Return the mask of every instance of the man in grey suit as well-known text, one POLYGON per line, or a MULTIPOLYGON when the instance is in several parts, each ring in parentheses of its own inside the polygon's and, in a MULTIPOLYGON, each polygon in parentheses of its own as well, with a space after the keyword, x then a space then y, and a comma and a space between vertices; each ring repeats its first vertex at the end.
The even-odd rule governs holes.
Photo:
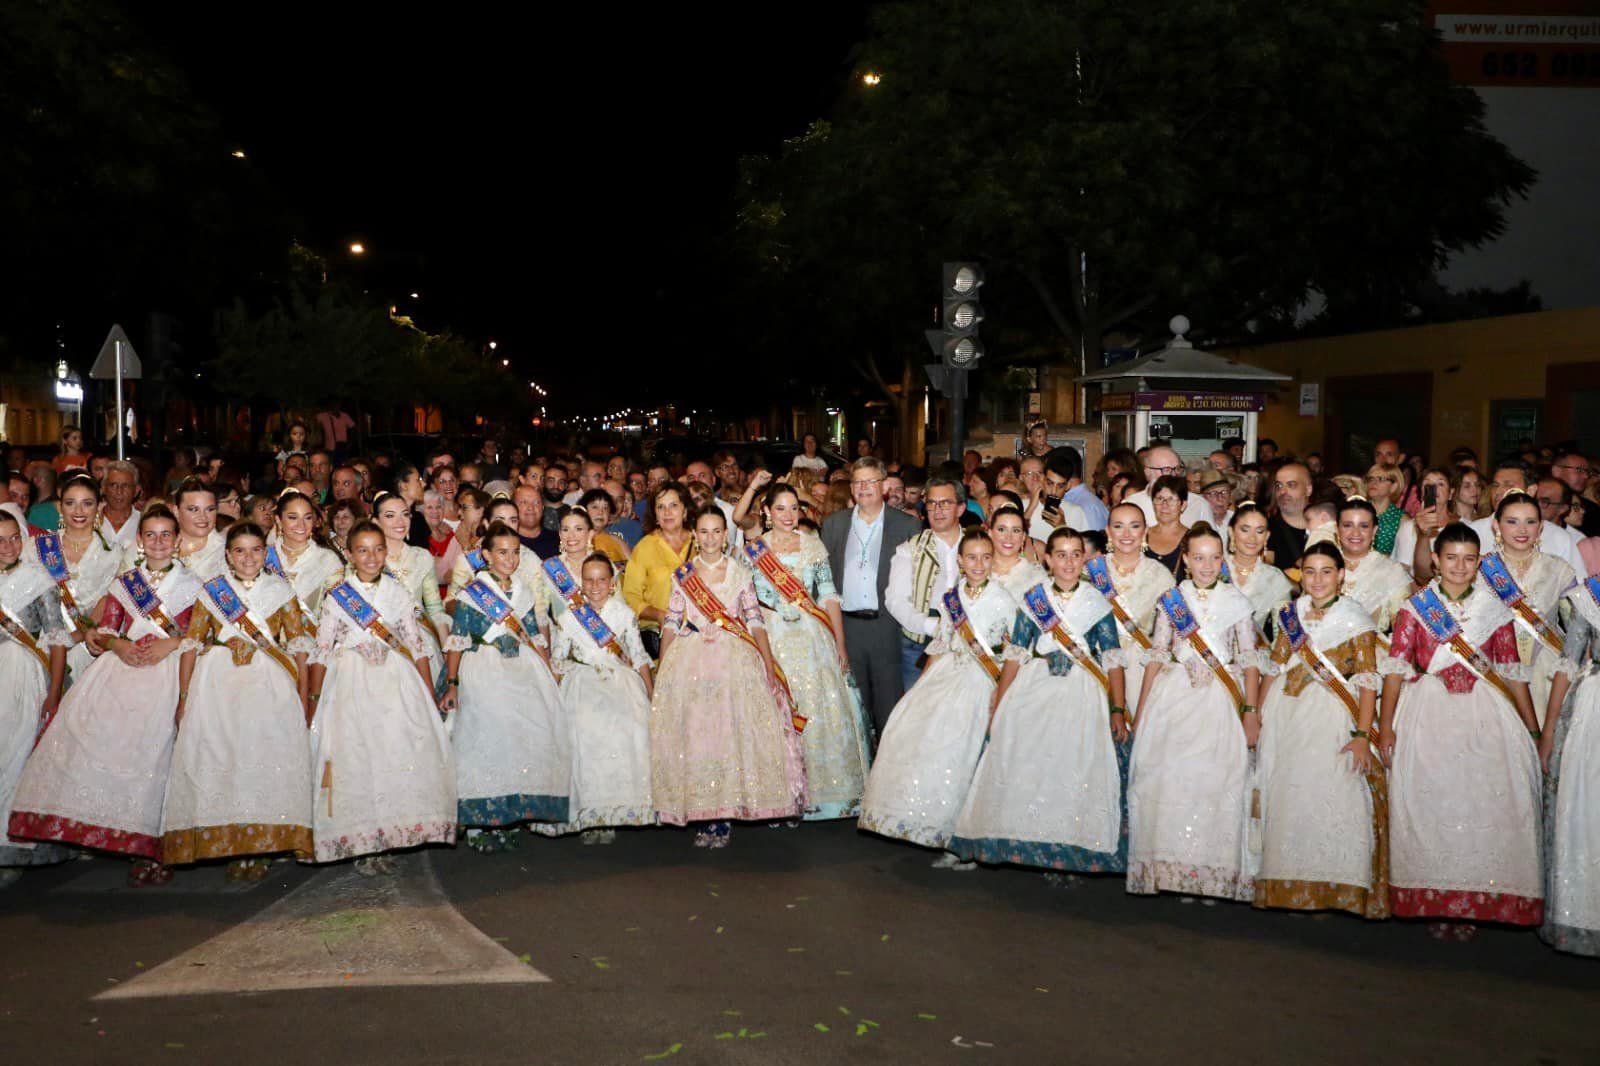
POLYGON ((821 533, 841 599, 845 638, 851 669, 879 736, 904 689, 900 665, 900 627, 885 606, 885 592, 896 547, 920 532, 918 520, 885 504, 881 486, 887 473, 881 461, 870 456, 859 459, 851 467, 851 491, 856 507, 832 514, 824 521, 821 533))

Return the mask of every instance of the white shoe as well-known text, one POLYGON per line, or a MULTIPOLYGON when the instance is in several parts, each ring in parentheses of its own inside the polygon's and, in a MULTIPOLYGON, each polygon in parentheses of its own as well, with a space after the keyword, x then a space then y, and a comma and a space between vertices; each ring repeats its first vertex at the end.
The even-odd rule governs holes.
POLYGON ((965 870, 975 869, 977 864, 973 862, 964 862, 955 853, 946 851, 930 865, 936 869, 965 870))

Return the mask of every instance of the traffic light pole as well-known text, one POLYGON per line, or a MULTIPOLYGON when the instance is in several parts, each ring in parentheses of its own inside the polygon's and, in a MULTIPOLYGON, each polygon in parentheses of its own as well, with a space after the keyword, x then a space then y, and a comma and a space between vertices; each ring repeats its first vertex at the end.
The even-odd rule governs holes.
POLYGON ((956 369, 952 368, 949 375, 950 431, 950 460, 958 464, 962 462, 965 448, 965 404, 969 371, 965 369, 956 369))

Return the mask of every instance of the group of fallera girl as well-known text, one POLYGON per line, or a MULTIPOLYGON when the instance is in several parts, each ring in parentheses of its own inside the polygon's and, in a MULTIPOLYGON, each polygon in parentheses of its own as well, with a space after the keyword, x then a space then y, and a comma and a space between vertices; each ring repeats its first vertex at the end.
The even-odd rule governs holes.
POLYGON ((312 498, 286 491, 270 535, 246 519, 218 533, 211 489, 192 480, 138 514, 136 538, 101 522, 97 483, 77 475, 60 490, 61 532, 33 535, 14 506, 0 513, 0 773, 0 867, 55 863, 83 848, 132 856, 134 883, 162 884, 176 865, 227 859, 230 877, 260 878, 274 855, 386 873, 392 852, 458 838, 486 852, 517 846, 517 828, 610 844, 620 827, 694 825, 696 846, 725 847, 733 820, 781 825, 853 817, 864 830, 939 850, 936 866, 965 871, 977 863, 1042 868, 1062 885, 1094 873, 1125 877, 1128 892, 1432 920, 1436 936, 1466 939, 1481 921, 1536 927, 1563 951, 1600 952, 1600 583, 1539 549, 1540 509, 1529 495, 1509 492, 1494 511, 1492 545, 1460 522, 1438 532, 1429 583, 1372 547, 1376 512, 1359 496, 1343 502, 1333 536, 1313 537, 1299 560, 1264 561, 1267 515, 1243 503, 1220 530, 1198 521, 1181 538, 1181 582, 1146 550, 1147 515, 1134 503, 1113 506, 1104 532, 1057 528, 1040 544, 1012 534, 1021 514, 1005 506, 959 536, 959 579, 931 605, 940 623, 919 678, 899 702, 877 743, 850 672, 829 558, 787 483, 765 488, 759 531, 731 538, 725 513, 670 481, 651 492, 675 565, 655 663, 582 507, 561 524, 560 550, 542 561, 519 539, 514 502, 493 501, 477 548, 458 562, 443 601, 429 552, 406 543, 411 505, 385 493, 333 551, 312 498))

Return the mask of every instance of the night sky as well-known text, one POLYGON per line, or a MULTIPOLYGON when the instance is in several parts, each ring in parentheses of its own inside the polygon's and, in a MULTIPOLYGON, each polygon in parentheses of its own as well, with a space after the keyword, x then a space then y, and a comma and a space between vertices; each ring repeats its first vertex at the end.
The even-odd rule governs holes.
POLYGON ((426 330, 450 329, 480 343, 493 336, 521 370, 549 381, 553 401, 601 369, 638 368, 643 381, 619 394, 630 402, 666 375, 654 353, 664 332, 685 329, 698 286, 714 283, 710 244, 727 222, 739 155, 770 150, 827 112, 851 71, 851 49, 863 31, 866 4, 769 2, 758 5, 544 5, 510 8, 333 4, 139 4, 128 8, 156 44, 187 73, 195 90, 301 221, 302 241, 331 254, 360 239, 371 251, 365 269, 405 279, 422 297, 410 310, 426 330))

